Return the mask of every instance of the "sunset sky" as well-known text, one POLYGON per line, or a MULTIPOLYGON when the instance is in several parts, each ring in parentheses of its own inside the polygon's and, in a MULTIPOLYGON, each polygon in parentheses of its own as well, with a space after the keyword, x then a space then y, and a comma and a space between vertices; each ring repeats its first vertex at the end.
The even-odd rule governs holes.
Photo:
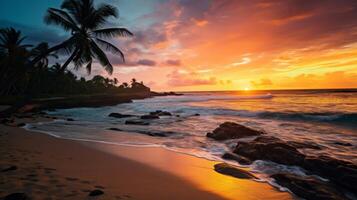
MULTIPOLYGON (((132 38, 118 38, 113 41, 125 53, 127 62, 123 64, 119 58, 109 54, 109 56, 115 67, 113 75, 121 81, 127 81, 134 77, 143 81, 155 90, 173 90, 178 91, 195 90, 240 90, 245 88, 254 89, 338 88, 357 88, 357 1, 353 0, 191 0, 96 0, 97 3, 106 2, 118 7, 120 14, 119 19, 112 19, 108 26, 123 26, 131 30, 136 35, 132 38)), ((2 0, 0 10, 0 27, 12 26, 21 29, 28 37, 27 41, 31 43, 46 41, 53 45, 67 38, 67 34, 57 27, 44 24, 43 17, 48 7, 60 8, 61 0, 2 0)), ((92 76, 96 74, 108 75, 99 66, 92 71, 92 76)), ((76 73, 82 76, 87 76, 84 70, 76 73)))

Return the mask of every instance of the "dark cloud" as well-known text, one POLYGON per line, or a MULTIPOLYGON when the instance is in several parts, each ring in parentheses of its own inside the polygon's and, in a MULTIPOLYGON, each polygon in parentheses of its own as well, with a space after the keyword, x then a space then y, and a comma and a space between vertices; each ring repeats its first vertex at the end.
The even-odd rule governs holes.
POLYGON ((166 63, 167 65, 176 66, 180 66, 181 65, 181 61, 177 59, 178 60, 167 60, 166 63))
POLYGON ((137 62, 138 65, 149 66, 155 66, 156 64, 156 62, 152 60, 146 59, 142 59, 138 61, 137 62))

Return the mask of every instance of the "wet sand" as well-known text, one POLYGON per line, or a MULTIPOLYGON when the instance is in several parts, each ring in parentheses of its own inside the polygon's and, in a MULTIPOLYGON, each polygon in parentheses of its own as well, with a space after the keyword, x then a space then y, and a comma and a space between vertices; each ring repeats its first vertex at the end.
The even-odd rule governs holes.
POLYGON ((281 192, 266 183, 261 183, 251 180, 239 179, 217 173, 213 170, 214 162, 199 158, 174 152, 161 148, 155 148, 129 147, 88 142, 83 142, 60 139, 43 134, 27 131, 21 128, 0 125, 0 170, 15 166, 16 169, 0 172, 0 198, 14 192, 22 192, 35 199, 156 199, 238 199, 242 200, 249 199, 274 199, 287 200, 293 198, 288 192, 281 192), (105 194, 94 197, 88 197, 89 192, 97 189, 101 190, 105 194))

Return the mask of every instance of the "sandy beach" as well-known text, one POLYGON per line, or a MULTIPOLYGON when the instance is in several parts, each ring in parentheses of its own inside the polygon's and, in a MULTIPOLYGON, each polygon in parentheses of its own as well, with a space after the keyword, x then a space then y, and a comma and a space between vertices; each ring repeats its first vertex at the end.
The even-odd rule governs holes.
MULTIPOLYGON (((22 128, 0 125, 0 135, 1 157, 0 162, 1 170, 10 169, 1 172, 1 179, 0 198, 12 193, 24 193, 33 199, 208 199, 263 199, 293 199, 288 192, 281 192, 266 183, 261 183, 251 180, 239 179, 217 173, 213 170, 215 162, 167 150, 162 148, 150 147, 146 148, 131 147, 61 139, 39 133, 26 131, 22 128), (102 190, 104 194, 94 197, 87 197, 92 190, 102 190)), ((30 121, 21 118, 17 123, 30 121)))

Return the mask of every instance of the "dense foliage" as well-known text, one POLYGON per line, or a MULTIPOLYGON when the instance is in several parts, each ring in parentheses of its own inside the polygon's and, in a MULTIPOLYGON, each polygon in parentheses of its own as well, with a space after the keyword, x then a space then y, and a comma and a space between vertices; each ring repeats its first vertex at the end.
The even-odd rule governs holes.
POLYGON ((71 71, 67 70, 67 66, 72 62, 76 70, 84 65, 90 75, 92 64, 95 59, 111 75, 113 67, 106 55, 103 51, 109 51, 119 56, 124 60, 124 56, 122 52, 112 44, 103 39, 121 36, 132 36, 131 32, 124 28, 102 28, 109 17, 117 17, 117 12, 116 8, 106 4, 102 4, 97 7, 94 6, 93 0, 64 0, 60 9, 52 8, 48 9, 45 19, 45 23, 58 25, 66 31, 71 33, 68 39, 57 45, 50 47, 45 41, 35 46, 24 43, 25 38, 20 31, 10 28, 0 29, 0 95, 29 95, 34 96, 64 94, 81 94, 96 93, 119 92, 134 92, 149 91, 149 88, 133 79, 131 85, 124 83, 119 86, 117 78, 111 79, 96 75, 90 81, 83 78, 78 79, 71 71), (57 59, 60 52, 63 57, 69 55, 65 63, 49 66, 49 58, 57 59))

